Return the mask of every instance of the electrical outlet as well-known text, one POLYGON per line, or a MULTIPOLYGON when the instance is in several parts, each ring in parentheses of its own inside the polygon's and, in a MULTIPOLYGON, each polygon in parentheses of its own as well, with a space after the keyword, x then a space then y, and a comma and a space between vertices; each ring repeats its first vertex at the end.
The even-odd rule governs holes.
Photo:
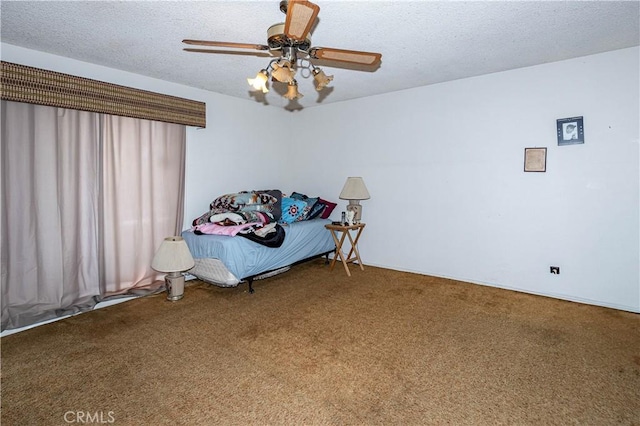
POLYGON ((560 274, 560 267, 558 266, 550 266, 550 273, 552 274, 556 274, 556 275, 560 274))

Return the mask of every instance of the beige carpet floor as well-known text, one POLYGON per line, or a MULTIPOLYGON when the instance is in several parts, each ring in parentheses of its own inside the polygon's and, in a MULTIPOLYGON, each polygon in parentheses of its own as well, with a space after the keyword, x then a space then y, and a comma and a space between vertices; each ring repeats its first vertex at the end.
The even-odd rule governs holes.
POLYGON ((640 315, 636 314, 431 277, 376 268, 354 269, 351 279, 338 267, 332 272, 319 260, 294 267, 289 273, 254 283, 256 294, 247 294, 245 284, 228 290, 193 281, 180 302, 167 302, 163 295, 151 296, 83 314, 2 338, 2 425, 63 425, 80 420, 121 425, 613 425, 640 425, 640 315))

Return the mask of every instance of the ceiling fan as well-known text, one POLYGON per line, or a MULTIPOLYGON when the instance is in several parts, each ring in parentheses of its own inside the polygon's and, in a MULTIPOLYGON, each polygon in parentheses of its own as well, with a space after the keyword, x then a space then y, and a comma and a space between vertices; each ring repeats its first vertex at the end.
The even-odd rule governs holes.
MULTIPOLYGON (((287 15, 285 22, 272 25, 267 31, 267 45, 186 39, 182 43, 193 45, 253 50, 261 53, 268 52, 277 58, 270 61, 269 65, 258 73, 256 77, 247 79, 248 83, 256 90, 260 90, 264 93, 268 92, 267 83, 270 75, 273 81, 288 84, 287 93, 283 96, 291 101, 304 96, 298 92, 297 82, 294 77, 297 69, 306 67, 298 64, 298 60, 306 60, 316 83, 316 90, 321 92, 334 77, 328 76, 311 61, 316 60, 325 60, 334 62, 360 65, 373 68, 379 65, 382 55, 378 53, 321 47, 312 47, 309 33, 315 21, 320 9, 318 5, 306 0, 281 0, 280 5, 280 10, 287 15)), ((206 53, 235 53, 230 51, 195 48, 184 48, 184 51, 206 53)))

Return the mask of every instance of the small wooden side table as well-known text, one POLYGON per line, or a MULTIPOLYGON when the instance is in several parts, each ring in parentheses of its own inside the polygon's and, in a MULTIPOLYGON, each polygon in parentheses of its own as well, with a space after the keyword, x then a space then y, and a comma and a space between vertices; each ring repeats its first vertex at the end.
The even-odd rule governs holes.
POLYGON ((364 270, 357 246, 361 234, 366 225, 363 223, 350 225, 338 225, 328 224, 324 226, 331 231, 332 236, 336 245, 336 255, 334 256, 330 265, 330 271, 332 271, 338 258, 340 259, 348 276, 352 276, 348 267, 348 263, 352 263, 357 262, 361 270, 364 270), (345 256, 342 250, 342 247, 346 237, 348 237, 351 247, 349 253, 345 256), (355 238, 354 238, 351 231, 355 231, 355 238))

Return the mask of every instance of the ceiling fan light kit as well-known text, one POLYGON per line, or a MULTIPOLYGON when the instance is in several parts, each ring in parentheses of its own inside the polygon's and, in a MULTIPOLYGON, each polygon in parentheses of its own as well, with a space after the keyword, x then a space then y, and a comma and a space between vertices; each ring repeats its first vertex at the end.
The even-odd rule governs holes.
POLYGON ((291 83, 294 79, 295 74, 295 70, 291 68, 291 63, 286 60, 282 59, 273 64, 272 78, 279 82, 287 83, 291 83))
MULTIPOLYGON (((310 70, 316 84, 316 90, 321 91, 333 80, 333 76, 327 76, 324 71, 315 65, 312 60, 324 60, 376 67, 381 62, 381 54, 369 52, 319 47, 311 47, 311 41, 308 35, 320 11, 320 7, 310 1, 302 0, 281 0, 279 9, 286 14, 286 22, 273 25, 267 29, 267 45, 199 40, 185 39, 183 43, 193 45, 247 49, 262 51, 268 50, 273 55, 280 55, 275 59, 271 60, 266 68, 261 70, 253 79, 247 79, 250 86, 255 90, 266 94, 269 90, 267 84, 270 76, 274 82, 288 84, 287 91, 283 97, 290 100, 298 99, 304 96, 298 92, 298 86, 294 77, 298 68, 310 70)), ((227 53, 217 50, 193 49, 185 48, 186 51, 204 53, 227 53)))
POLYGON ((312 72, 313 75, 316 82, 316 89, 317 91, 321 91, 325 87, 327 86, 329 82, 333 80, 333 76, 327 76, 321 69, 317 68, 315 68, 312 72))
POLYGON ((254 79, 248 78, 247 77, 247 81, 256 91, 260 89, 263 93, 267 93, 269 91, 266 85, 268 78, 268 73, 266 69, 262 69, 264 70, 259 71, 254 79))
POLYGON ((297 99, 301 98, 304 96, 298 92, 298 86, 296 80, 293 80, 292 82, 288 84, 287 93, 282 96, 291 101, 297 99))

